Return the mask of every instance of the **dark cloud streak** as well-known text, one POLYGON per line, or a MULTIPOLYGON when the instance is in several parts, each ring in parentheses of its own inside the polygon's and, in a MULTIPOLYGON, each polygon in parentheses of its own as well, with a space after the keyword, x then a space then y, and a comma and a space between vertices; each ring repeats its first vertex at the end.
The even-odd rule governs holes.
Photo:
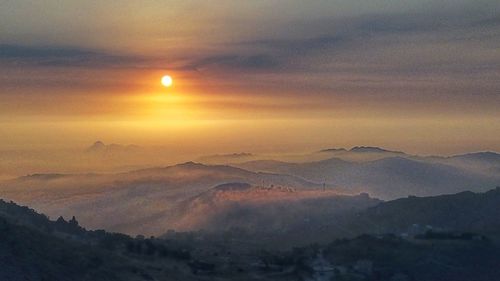
POLYGON ((14 65, 24 65, 58 67, 92 67, 165 68, 189 71, 199 71, 212 70, 229 73, 235 72, 276 73, 305 72, 309 74, 330 72, 334 74, 340 72, 348 72, 363 73, 367 71, 387 74, 404 72, 408 75, 435 71, 451 73, 484 72, 497 70, 500 63, 500 56, 479 58, 480 52, 474 59, 470 54, 471 42, 480 47, 495 47, 500 41, 500 32, 496 31, 500 23, 500 16, 490 13, 482 13, 475 11, 435 11, 431 13, 422 13, 376 14, 342 18, 320 19, 301 22, 290 22, 288 27, 293 33, 275 32, 280 35, 261 39, 244 40, 240 42, 220 45, 217 51, 209 54, 183 54, 184 59, 153 57, 115 54, 101 51, 67 47, 47 47, 12 45, 0 45, 0 61, 14 65), (442 56, 426 44, 442 45, 453 44, 453 49, 442 56), (418 50, 425 47, 429 48, 428 52, 418 50))
POLYGON ((64 47, 28 46, 18 45, 0 44, 0 60, 11 65, 24 65, 46 67, 113 67, 128 66, 141 63, 143 59, 138 57, 130 56, 116 55, 104 52, 79 48, 64 47))
POLYGON ((352 64, 353 70, 362 72, 368 70, 380 73, 372 67, 378 67, 380 72, 413 74, 429 72, 467 73, 467 71, 476 73, 498 69, 500 57, 485 53, 482 59, 481 48, 488 49, 500 42, 500 33, 497 28, 500 24, 499 17, 488 14, 452 11, 429 14, 418 13, 375 15, 368 15, 340 20, 336 19, 326 19, 292 24, 305 26, 301 32, 287 38, 269 38, 246 41, 228 45, 219 55, 198 59, 192 64, 204 66, 215 65, 229 69, 271 71, 282 73, 291 72, 305 72, 310 73, 330 71, 334 73, 339 70, 335 62, 343 65, 352 64), (251 58, 265 58, 265 63, 256 64, 251 58), (453 45, 449 51, 440 54, 447 45, 453 45), (304 35, 304 30, 311 30, 310 35, 304 35), (476 49, 471 49, 471 43, 476 45, 476 49), (394 55, 387 55, 391 50, 394 55))
POLYGON ((183 67, 186 70, 192 70, 199 71, 205 68, 228 68, 240 70, 252 70, 256 71, 263 70, 277 70, 284 66, 277 57, 270 55, 263 54, 241 55, 237 55, 229 54, 227 55, 218 55, 205 57, 197 60, 192 61, 187 64, 183 67))

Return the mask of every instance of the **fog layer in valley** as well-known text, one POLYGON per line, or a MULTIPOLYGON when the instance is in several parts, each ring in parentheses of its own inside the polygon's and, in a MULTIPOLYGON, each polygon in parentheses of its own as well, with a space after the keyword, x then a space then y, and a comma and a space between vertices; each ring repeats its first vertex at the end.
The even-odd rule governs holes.
POLYGON ((158 165, 167 157, 160 154, 153 156, 149 150, 134 146, 108 145, 98 142, 79 154, 98 163, 92 170, 96 171, 105 166, 108 160, 125 165, 132 164, 149 168, 131 169, 127 172, 114 172, 109 168, 102 172, 78 172, 76 163, 73 173, 58 172, 56 167, 49 173, 37 173, 6 180, 0 183, 0 197, 30 206, 54 218, 61 216, 67 217, 75 215, 83 226, 93 229, 103 229, 135 235, 139 234, 160 236, 170 230, 222 232, 234 229, 243 229, 250 232, 295 232, 299 229, 328 225, 336 218, 351 214, 379 204, 383 200, 390 200, 410 196, 432 196, 468 191, 483 192, 500 185, 500 155, 492 152, 473 153, 447 157, 436 156, 424 157, 373 147, 357 147, 350 149, 327 149, 307 154, 267 155, 244 153, 220 154, 195 158, 202 163, 189 162, 168 166, 158 165), (135 160, 146 156, 152 161, 139 163, 135 160), (115 161, 121 157, 123 161, 115 161))

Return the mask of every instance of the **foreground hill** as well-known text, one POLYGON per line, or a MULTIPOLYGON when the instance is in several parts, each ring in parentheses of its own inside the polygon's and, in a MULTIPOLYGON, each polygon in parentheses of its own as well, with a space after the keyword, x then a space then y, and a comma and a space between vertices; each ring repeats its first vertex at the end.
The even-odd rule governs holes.
POLYGON ((16 225, 0 217, 0 280, 18 281, 25 280, 144 280, 138 276, 133 276, 131 271, 127 272, 123 260, 115 256, 106 255, 80 244, 70 242, 29 228, 16 225), (123 276, 127 274, 131 274, 127 278, 123 276))
MULTIPOLYGON (((500 247, 488 239, 473 239, 479 235, 445 236, 427 235, 414 239, 405 239, 391 234, 374 236, 362 235, 352 239, 330 240, 325 244, 316 244, 283 251, 277 251, 246 240, 245 236, 203 235, 195 233, 177 234, 175 238, 159 239, 131 238, 125 235, 107 233, 103 231, 88 231, 80 227, 74 218, 69 223, 61 219, 52 221, 28 208, 0 201, 0 280, 18 281, 25 280, 48 280, 61 281, 72 280, 113 281, 222 280, 253 280, 257 281, 304 280, 414 280, 494 281, 500 276, 500 247)), ((253 188, 239 185, 229 185, 216 188, 225 191, 253 188)))
POLYGON ((370 233, 382 233, 386 232, 395 233, 405 232, 417 225, 424 226, 430 226, 436 229, 470 232, 476 232, 494 235, 500 235, 500 192, 500 186, 495 189, 484 193, 465 192, 449 195, 444 195, 432 197, 410 197, 382 203, 372 208, 369 208, 358 215, 355 221, 364 231, 370 229, 370 233))
MULTIPOLYGON (((308 225, 302 227, 308 228, 307 236, 301 236, 301 244, 289 244, 294 250, 275 250, 275 244, 282 243, 258 232, 247 235, 240 231, 234 231, 211 234, 201 232, 193 233, 175 233, 164 239, 138 237, 134 239, 125 235, 107 233, 103 231, 88 231, 80 227, 75 219, 67 222, 60 218, 55 222, 28 208, 0 201, 0 280, 61 280, 160 280, 269 280, 425 280, 484 281, 499 280, 500 249, 496 241, 499 233, 497 219, 500 188, 483 194, 462 193, 446 196, 402 199, 384 203, 359 211, 352 217, 333 215, 329 222, 337 224, 337 229, 351 227, 352 238, 335 240, 330 228, 323 226, 315 229, 308 225), (442 227, 416 236, 401 235, 405 225, 414 222, 424 223, 431 222, 442 227), (320 235, 329 235, 321 244, 306 245, 317 240, 320 235), (357 235, 353 231, 366 231, 377 235, 357 235), (469 233, 472 229, 486 232, 486 238, 481 232, 469 233), (459 232, 467 228, 467 233, 459 232), (386 234, 391 229, 395 232, 386 234), (455 214, 456 221, 451 220, 455 214)), ((260 194, 261 190, 245 184, 227 184, 212 189, 198 199, 203 200, 221 196, 229 196, 236 201, 246 200, 264 203, 270 200, 260 194), (250 196, 238 196, 248 192, 250 196)), ((302 194, 284 196, 299 201, 318 197, 313 190, 302 194)), ((278 233, 282 239, 296 233, 296 229, 286 233, 278 233)), ((366 200, 361 196, 357 198, 337 198, 338 202, 345 200, 366 200)), ((278 188, 275 192, 292 192, 278 188)), ((349 209, 349 201, 345 201, 344 208, 349 209)))
POLYGON ((88 231, 80 227, 74 217, 69 223, 60 218, 56 221, 49 220, 45 215, 39 214, 31 209, 0 200, 0 280, 17 281, 32 280, 37 281, 52 280, 56 281, 77 280, 121 280, 125 281, 154 280, 169 280, 173 279, 188 280, 198 280, 191 276, 188 264, 189 258, 189 249, 181 250, 176 246, 164 241, 148 239, 134 239, 122 234, 113 234, 102 231, 88 231))

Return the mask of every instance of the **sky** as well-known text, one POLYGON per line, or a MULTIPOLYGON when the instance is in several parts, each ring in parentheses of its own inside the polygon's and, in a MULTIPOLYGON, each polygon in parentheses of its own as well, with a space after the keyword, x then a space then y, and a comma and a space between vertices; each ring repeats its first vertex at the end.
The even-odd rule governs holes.
POLYGON ((467 151, 500 150, 500 2, 496 0, 372 0, 368 1, 336 0, 301 1, 297 0, 210 1, 192 0, 174 1, 146 0, 140 1, 0 0, 0 150, 46 149, 84 147, 98 140, 117 143, 167 147, 178 153, 189 151, 216 153, 247 151, 306 151, 324 148, 369 145, 426 154, 449 154, 467 151), (166 89, 159 82, 164 74, 173 76, 175 86, 166 89))

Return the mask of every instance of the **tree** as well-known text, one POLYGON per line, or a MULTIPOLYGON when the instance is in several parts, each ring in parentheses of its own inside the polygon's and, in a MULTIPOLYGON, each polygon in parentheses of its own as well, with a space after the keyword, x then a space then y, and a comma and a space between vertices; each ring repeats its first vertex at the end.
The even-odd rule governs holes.
POLYGON ((74 215, 71 220, 70 219, 69 223, 74 226, 78 226, 79 224, 74 215))

